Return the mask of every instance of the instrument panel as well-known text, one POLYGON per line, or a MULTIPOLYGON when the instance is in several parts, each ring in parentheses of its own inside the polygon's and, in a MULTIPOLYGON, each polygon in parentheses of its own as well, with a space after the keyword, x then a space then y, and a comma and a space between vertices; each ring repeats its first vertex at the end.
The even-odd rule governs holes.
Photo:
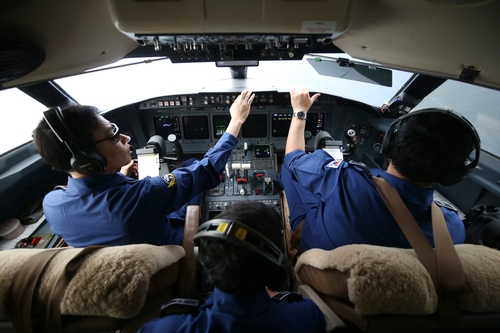
MULTIPOLYGON (((213 138, 218 140, 225 131, 229 123, 231 118, 229 114, 213 114, 209 120, 210 115, 175 115, 164 114, 152 116, 152 120, 155 134, 160 135, 166 139, 171 134, 175 134, 178 139, 193 140, 200 140, 213 138)), ((267 138, 269 135, 267 124, 270 123, 270 132, 270 136, 274 138, 286 138, 288 134, 289 124, 292 117, 292 111, 283 109, 269 113, 251 113, 242 127, 241 137, 247 139, 254 139, 267 138)), ((313 136, 319 132, 325 130, 324 125, 326 116, 325 112, 309 112, 306 122, 306 131, 310 131, 313 136)))
MULTIPOLYGON (((290 122, 292 118, 292 110, 289 93, 282 93, 274 91, 257 92, 249 116, 243 125, 240 133, 238 145, 233 151, 221 176, 221 183, 215 188, 205 192, 203 213, 206 220, 210 219, 237 201, 242 200, 256 200, 271 205, 281 214, 282 206, 278 176, 279 165, 283 158, 290 122)), ((181 145, 185 155, 202 155, 215 144, 225 131, 230 121, 230 107, 239 93, 200 93, 192 94, 164 96, 140 102, 136 106, 142 116, 146 117, 147 131, 146 136, 160 135, 166 140, 169 135, 174 134, 181 145)), ((353 153, 352 157, 372 167, 382 164, 382 157, 379 152, 385 129, 376 123, 381 119, 366 105, 355 105, 338 97, 322 94, 315 102, 308 112, 306 123, 306 150, 313 151, 316 147, 315 139, 318 133, 325 131, 335 140, 341 140, 347 149, 349 138, 353 146, 348 150, 353 153), (353 139, 346 136, 348 130, 354 130, 357 136, 353 139)))
MULTIPOLYGON (((166 139, 170 134, 174 134, 182 145, 185 153, 203 153, 220 138, 226 129, 230 120, 230 107, 237 97, 239 93, 201 93, 165 96, 140 102, 136 106, 141 112, 145 112, 147 117, 147 131, 146 136, 159 135, 166 139)), ((384 128, 373 132, 374 125, 369 122, 374 118, 381 118, 369 106, 363 105, 352 106, 342 98, 330 95, 322 94, 315 102, 309 111, 306 123, 306 131, 307 149, 314 149, 314 139, 317 133, 327 131, 336 140, 342 140, 346 143, 345 133, 349 128, 357 131, 357 148, 370 153, 378 153, 378 146, 383 138, 384 128)), ((274 91, 257 92, 248 117, 241 130, 239 140, 250 144, 265 143, 272 144, 278 152, 284 150, 290 122, 292 117, 292 111, 289 93, 282 93, 274 91)))
MULTIPOLYGON (((229 110, 230 106, 238 96, 237 94, 227 94, 217 93, 211 94, 176 95, 144 101, 138 105, 139 110, 148 110, 148 126, 149 135, 160 135, 166 139, 171 134, 175 134, 187 151, 206 151, 206 147, 203 143, 213 143, 221 137, 228 125, 231 117, 229 110)), ((265 92, 257 92, 250 114, 241 129, 240 140, 252 142, 274 141, 283 143, 286 139, 292 114, 289 93, 265 92)), ((325 130, 328 120, 327 114, 336 101, 334 97, 326 97, 318 100, 308 114, 306 129, 313 137, 319 132, 325 130)), ((278 148, 283 149, 285 144, 278 144, 278 148)))

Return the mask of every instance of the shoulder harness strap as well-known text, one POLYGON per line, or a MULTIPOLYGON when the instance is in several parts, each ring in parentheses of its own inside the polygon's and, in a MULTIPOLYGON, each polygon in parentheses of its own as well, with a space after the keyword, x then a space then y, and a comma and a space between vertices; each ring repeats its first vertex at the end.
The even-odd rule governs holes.
POLYGON ((200 305, 200 301, 196 299, 175 298, 170 301, 166 303, 161 306, 159 318, 164 317, 173 314, 192 313, 197 311, 200 305))
POLYGON ((349 166, 359 167, 360 168, 364 171, 366 172, 369 177, 372 177, 372 174, 369 168, 366 164, 363 163, 358 161, 351 160, 347 162, 349 166))

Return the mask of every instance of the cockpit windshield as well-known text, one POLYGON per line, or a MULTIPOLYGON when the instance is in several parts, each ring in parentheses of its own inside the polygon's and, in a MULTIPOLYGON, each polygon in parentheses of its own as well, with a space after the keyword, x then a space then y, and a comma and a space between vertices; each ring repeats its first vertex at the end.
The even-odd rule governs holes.
MULTIPOLYGON (((218 90, 221 86, 225 89, 233 84, 229 68, 216 66, 214 62, 186 63, 172 63, 168 58, 126 58, 108 66, 90 70, 82 74, 53 80, 79 104, 95 106, 104 111, 120 106, 158 96, 185 93, 198 93, 202 91, 218 90)), ((375 106, 379 106, 391 99, 412 74, 400 71, 393 71, 393 87, 387 87, 318 74, 307 59, 314 59, 316 56, 307 56, 299 61, 260 61, 259 66, 248 68, 246 83, 253 91, 270 90, 285 91, 294 86, 305 85, 312 91, 321 92, 356 100, 375 106)), ((16 88, 0 91, 0 104, 3 118, 0 124, 2 136, 0 154, 14 148, 31 140, 31 131, 37 124, 45 107, 17 89, 16 88), (27 119, 32 122, 29 127, 26 123, 27 119), (16 112, 9 112, 14 108, 16 112)), ((348 57, 339 53, 338 57, 348 57)))
MULTIPOLYGON (((238 88, 227 67, 218 67, 212 62, 184 63, 173 63, 167 58, 126 58, 108 66, 90 70, 82 74, 53 80, 74 100, 81 105, 93 105, 104 111, 157 96, 185 93, 197 93, 238 88)), ((392 75, 390 87, 383 83, 369 83, 352 79, 353 70, 347 78, 334 72, 335 78, 317 66, 319 55, 306 55, 302 60, 282 61, 260 61, 258 66, 248 67, 245 85, 256 91, 286 91, 295 86, 304 85, 313 91, 355 100, 378 108, 392 99, 414 74, 396 70, 378 71, 386 75, 392 75)), ((455 110, 467 117, 476 127, 481 137, 483 149, 496 156, 500 156, 500 147, 494 144, 500 135, 500 116, 494 111, 500 100, 500 92, 464 83, 449 80, 423 100, 415 109, 431 107, 441 107, 455 110)), ((1 154, 31 140, 31 129, 35 127, 46 107, 36 101, 16 88, 0 91, 0 103, 4 119, 0 123, 2 137, 0 149, 1 154), (34 122, 27 127, 26 121, 34 122)), ((321 59, 326 63, 332 57, 354 61, 345 54, 330 54, 321 59)), ((363 66, 369 70, 370 66, 363 66)))
MULTIPOLYGON (((206 63, 182 63, 174 64, 168 59, 147 59, 138 58, 123 60, 112 65, 112 69, 104 71, 90 71, 84 74, 55 80, 61 87, 81 104, 95 105, 103 110, 161 95, 181 93, 197 93, 203 90, 210 90, 212 85, 220 85, 231 79, 230 69, 223 67, 217 67, 214 62, 206 63), (136 63, 132 66, 116 67, 128 62, 136 63)), ((399 71, 393 71, 393 82, 392 87, 387 87, 318 74, 308 60, 315 56, 307 56, 299 61, 260 61, 259 66, 248 67, 246 80, 250 81, 254 90, 266 90, 271 86, 280 91, 298 85, 306 85, 313 91, 323 92, 360 101, 375 106, 379 106, 391 99, 412 74, 399 71)))

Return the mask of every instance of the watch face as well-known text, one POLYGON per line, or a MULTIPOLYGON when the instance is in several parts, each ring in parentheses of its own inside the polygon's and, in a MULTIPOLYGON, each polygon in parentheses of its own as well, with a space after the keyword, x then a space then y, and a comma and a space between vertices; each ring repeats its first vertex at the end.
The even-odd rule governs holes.
POLYGON ((297 117, 300 119, 305 119, 306 117, 306 113, 304 111, 301 111, 297 112, 297 117))

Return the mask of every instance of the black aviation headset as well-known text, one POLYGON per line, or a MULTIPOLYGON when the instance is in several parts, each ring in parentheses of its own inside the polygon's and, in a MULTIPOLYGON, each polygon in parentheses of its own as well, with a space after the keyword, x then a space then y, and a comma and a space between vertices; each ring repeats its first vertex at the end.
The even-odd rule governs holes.
POLYGON ((264 259, 273 264, 276 268, 275 272, 271 272, 266 283, 269 288, 273 290, 278 290, 288 278, 292 270, 290 262, 285 258, 285 254, 277 246, 261 233, 252 228, 244 224, 231 219, 213 219, 202 224, 193 238, 195 246, 199 246, 199 239, 206 238, 218 239, 230 242, 235 245, 248 251, 264 259))
POLYGON ((473 145, 470 154, 474 151, 474 159, 472 160, 468 159, 464 161, 464 165, 452 170, 441 180, 438 183, 444 186, 450 186, 455 184, 468 175, 477 165, 479 161, 480 151, 480 138, 473 125, 464 117, 458 113, 450 110, 430 108, 411 112, 402 116, 396 120, 390 125, 385 134, 381 147, 380 152, 390 158, 390 154, 392 146, 392 142, 396 137, 403 121, 408 118, 413 116, 425 114, 444 114, 454 118, 460 122, 465 130, 467 135, 473 140, 473 145))
POLYGON ((79 173, 90 176, 94 176, 102 174, 106 169, 107 162, 104 156, 103 156, 97 151, 91 149, 81 150, 74 141, 74 136, 66 122, 63 114, 60 108, 56 107, 48 110, 43 113, 43 117, 57 138, 67 146, 72 155, 70 162, 73 169, 79 173))

